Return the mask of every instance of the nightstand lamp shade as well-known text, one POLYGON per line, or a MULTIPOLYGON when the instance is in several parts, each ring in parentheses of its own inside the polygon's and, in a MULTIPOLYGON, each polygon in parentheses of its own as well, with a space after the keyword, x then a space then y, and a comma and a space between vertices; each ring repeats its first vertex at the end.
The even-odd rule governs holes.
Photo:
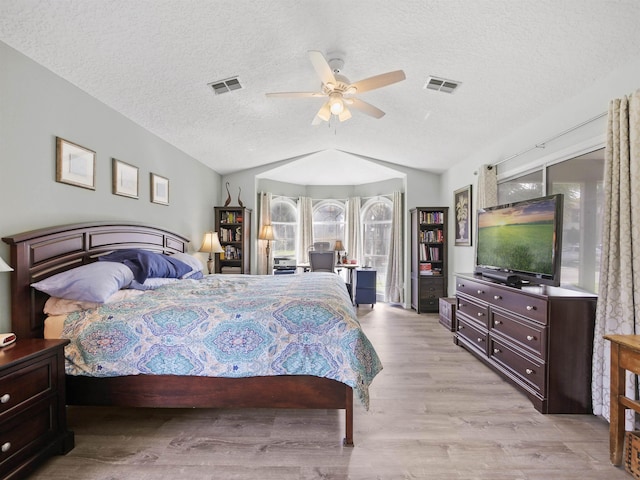
POLYGON ((13 270, 0 256, 0 272, 8 272, 13 271, 13 270))
POLYGON ((207 232, 205 234, 203 242, 199 252, 204 252, 209 254, 207 264, 208 272, 210 275, 213 271, 213 253, 222 253, 225 251, 221 246, 217 232, 207 232))

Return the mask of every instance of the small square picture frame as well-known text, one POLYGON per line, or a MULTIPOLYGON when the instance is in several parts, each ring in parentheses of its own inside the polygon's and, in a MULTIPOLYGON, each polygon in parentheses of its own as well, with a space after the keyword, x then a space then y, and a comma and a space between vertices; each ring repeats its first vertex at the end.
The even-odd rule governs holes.
POLYGON ((150 173, 150 202, 163 205, 169 205, 169 179, 154 173, 150 173))
POLYGON ((96 152, 64 139, 60 137, 56 137, 56 181, 88 189, 95 190, 95 172, 96 152))
POLYGON ((112 193, 118 195, 138 199, 138 175, 139 169, 135 166, 112 157, 112 193))

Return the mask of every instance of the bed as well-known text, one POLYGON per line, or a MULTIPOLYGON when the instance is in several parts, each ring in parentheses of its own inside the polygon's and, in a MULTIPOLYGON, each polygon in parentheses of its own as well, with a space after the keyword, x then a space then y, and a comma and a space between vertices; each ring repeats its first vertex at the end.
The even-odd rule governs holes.
MULTIPOLYGON (((102 406, 188 408, 268 408, 345 409, 344 445, 353 446, 353 404, 354 388, 365 405, 368 400, 368 385, 381 367, 374 350, 365 349, 364 355, 369 363, 364 380, 339 380, 313 374, 287 374, 287 368, 265 373, 261 371, 255 376, 234 376, 233 369, 225 376, 138 373, 113 376, 94 376, 70 374, 73 369, 73 350, 68 348, 66 387, 67 404, 102 406)), ((10 261, 14 269, 11 279, 11 312, 12 328, 18 338, 43 338, 46 315, 42 311, 48 296, 30 286, 64 271, 92 263, 107 253, 127 249, 142 249, 168 255, 186 253, 188 239, 172 232, 151 226, 118 222, 93 222, 41 229, 3 238, 10 247, 10 261)), ((304 275, 269 277, 248 276, 238 279, 238 284, 245 284, 244 296, 249 297, 248 292, 272 288, 268 286, 258 287, 255 281, 287 282, 286 278, 328 274, 306 274, 304 275)), ((232 276, 205 276, 202 281, 188 280, 194 285, 200 282, 216 283, 216 288, 233 280, 232 276)), ((300 290, 306 297, 310 295, 308 285, 300 290)), ((282 322, 305 323, 292 318, 285 318, 282 322)), ((344 302, 353 311, 344 288, 344 302)), ((272 336, 282 336, 281 332, 275 331, 272 336)), ((362 332, 363 343, 369 343, 362 332)), ((295 292, 295 287, 284 287, 295 292)), ((353 352, 345 351, 345 357, 353 352)), ((301 317, 307 315, 303 309, 301 317)))

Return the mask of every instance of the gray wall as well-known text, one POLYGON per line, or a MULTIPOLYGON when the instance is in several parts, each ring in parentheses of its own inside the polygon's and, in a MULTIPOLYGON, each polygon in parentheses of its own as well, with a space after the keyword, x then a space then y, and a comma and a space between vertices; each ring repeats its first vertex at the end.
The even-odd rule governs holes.
MULTIPOLYGON (((96 220, 128 220, 163 227, 186 236, 192 240, 190 250, 198 250, 204 232, 213 227, 213 208, 220 196, 220 177, 217 173, 170 145, 84 92, 6 45, 0 42, 0 155, 2 167, 0 181, 0 237, 33 229, 62 224, 96 220), (96 191, 55 182, 55 139, 57 135, 96 152, 96 191), (111 194, 111 162, 113 157, 139 167, 139 199, 133 199, 111 194), (149 180, 150 171, 170 179, 170 206, 150 203, 149 180)), ((0 332, 10 331, 9 291, 11 275, 0 272, 0 332)), ((0 256, 9 262, 9 247, 0 241, 0 256)))

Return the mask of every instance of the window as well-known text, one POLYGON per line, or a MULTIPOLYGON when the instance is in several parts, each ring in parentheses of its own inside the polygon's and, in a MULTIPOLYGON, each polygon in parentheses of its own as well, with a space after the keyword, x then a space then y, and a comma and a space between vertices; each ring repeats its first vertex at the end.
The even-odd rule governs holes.
POLYGON ((392 201, 382 197, 367 201, 362 209, 363 260, 365 265, 369 265, 376 270, 377 290, 377 295, 383 295, 386 281, 386 273, 388 256, 390 245, 390 241, 392 221, 392 201))
POLYGON ((319 202, 314 206, 313 213, 313 238, 314 242, 320 242, 324 241, 329 242, 332 249, 336 239, 344 240, 345 232, 345 208, 343 204, 335 200, 324 200, 319 202))
POLYGON ((297 214, 297 209, 295 204, 292 200, 285 198, 274 198, 271 202, 271 223, 273 227, 275 239, 272 244, 273 252, 273 257, 291 257, 295 258, 296 252, 297 214))
POLYGON ((597 294, 598 289, 601 237, 601 222, 604 199, 604 148, 548 166, 541 170, 500 182, 498 189, 499 204, 508 203, 558 193, 564 193, 563 218, 561 280, 563 286, 574 286, 597 294), (546 174, 546 188, 542 189, 544 174, 546 174))

